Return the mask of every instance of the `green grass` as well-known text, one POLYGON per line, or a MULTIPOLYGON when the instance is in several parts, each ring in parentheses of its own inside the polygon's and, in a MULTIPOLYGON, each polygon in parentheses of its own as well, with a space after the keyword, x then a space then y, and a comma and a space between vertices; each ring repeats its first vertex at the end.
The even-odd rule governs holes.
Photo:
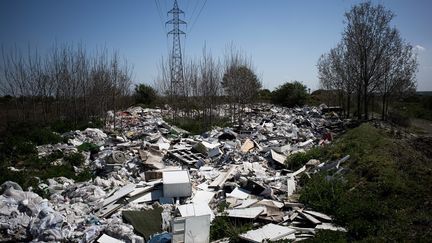
POLYGON ((425 119, 431 121, 432 121, 432 106, 431 108, 432 101, 432 97, 427 97, 425 98, 424 98, 419 101, 396 102, 395 101, 392 105, 393 110, 398 112, 399 113, 404 116, 415 118, 425 119))
POLYGON ((300 201, 316 210, 333 215, 336 222, 349 230, 344 239, 350 241, 380 242, 385 241, 409 242, 416 241, 429 241, 432 237, 432 191, 430 186, 432 182, 432 167, 429 154, 425 150, 419 152, 419 143, 428 148, 432 145, 430 140, 422 141, 404 140, 396 139, 367 124, 362 125, 346 133, 334 144, 326 148, 319 159, 324 160, 335 160, 349 154, 351 158, 342 165, 349 171, 342 176, 334 175, 323 172, 315 175, 309 180, 304 180, 304 186, 301 192, 300 201))

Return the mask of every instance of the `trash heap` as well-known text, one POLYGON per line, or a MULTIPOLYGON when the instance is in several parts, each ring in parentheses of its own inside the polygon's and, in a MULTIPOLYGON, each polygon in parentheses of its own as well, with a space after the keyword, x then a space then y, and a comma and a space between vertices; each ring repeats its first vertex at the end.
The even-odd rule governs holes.
MULTIPOLYGON (((55 151, 61 151, 66 154, 78 151, 77 147, 85 143, 96 145, 99 152, 82 152, 87 160, 81 168, 74 167, 75 171, 91 170, 95 178, 86 182, 78 182, 62 177, 52 178, 38 186, 50 197, 45 199, 31 191, 24 191, 15 182, 6 182, 1 186, 0 205, 0 241, 22 241, 121 242, 209 242, 210 226, 215 217, 225 217, 256 222, 255 229, 240 235, 242 239, 252 242, 260 242, 266 239, 273 240, 287 239, 296 241, 313 237, 317 230, 346 230, 333 224, 330 216, 312 210, 297 201, 297 180, 303 175, 334 169, 340 172, 344 170, 341 165, 349 156, 333 162, 323 163, 313 159, 296 171, 286 170, 285 159, 291 154, 307 151, 312 147, 330 143, 334 134, 344 130, 344 122, 334 113, 323 114, 324 106, 289 109, 263 104, 248 108, 240 123, 230 128, 217 128, 200 135, 191 135, 186 131, 166 123, 163 119, 168 110, 133 107, 121 112, 108 112, 111 118, 104 131, 92 127, 82 131, 72 131, 62 135, 68 142, 64 144, 43 145, 38 147, 39 156, 46 156, 55 151)), ((218 242, 225 242, 229 239, 223 239, 218 242)))

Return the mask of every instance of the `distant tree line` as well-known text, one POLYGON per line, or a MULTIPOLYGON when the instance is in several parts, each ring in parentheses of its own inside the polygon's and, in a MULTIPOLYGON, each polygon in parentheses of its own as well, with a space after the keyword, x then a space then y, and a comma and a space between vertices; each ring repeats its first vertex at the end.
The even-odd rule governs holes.
POLYGON ((168 104, 175 109, 181 110, 183 116, 190 118, 199 119, 206 126, 212 125, 216 121, 223 117, 229 116, 234 120, 240 119, 244 105, 253 102, 256 98, 261 87, 261 82, 256 75, 251 62, 242 51, 230 46, 227 50, 223 60, 213 57, 210 52, 203 48, 202 56, 185 62, 184 65, 184 90, 179 93, 184 93, 184 97, 172 97, 171 87, 170 70, 171 64, 170 60, 162 61, 160 67, 160 73, 156 83, 156 87, 159 93, 165 97, 168 104))
POLYGON ((337 91, 341 103, 346 109, 348 117, 351 112, 350 107, 355 104, 357 108, 355 112, 358 118, 368 119, 370 105, 373 105, 372 98, 376 96, 381 99, 381 114, 383 119, 387 117, 390 101, 409 92, 415 91, 416 85, 415 75, 417 71, 417 58, 412 46, 404 41, 396 28, 389 26, 394 15, 391 11, 387 10, 381 5, 374 5, 370 2, 364 2, 355 6, 345 14, 345 29, 342 35, 342 39, 338 45, 327 53, 321 56, 318 62, 318 71, 321 86, 325 89, 337 91))
POLYGON ((121 61, 117 52, 111 54, 105 49, 92 54, 88 53, 82 45, 57 45, 44 55, 29 49, 26 53, 16 48, 1 48, 0 93, 9 97, 6 102, 3 98, 2 111, 3 120, 34 121, 51 121, 56 118, 76 122, 103 115, 109 110, 114 110, 130 104, 130 87, 132 83, 131 75, 132 71, 126 62, 121 61))

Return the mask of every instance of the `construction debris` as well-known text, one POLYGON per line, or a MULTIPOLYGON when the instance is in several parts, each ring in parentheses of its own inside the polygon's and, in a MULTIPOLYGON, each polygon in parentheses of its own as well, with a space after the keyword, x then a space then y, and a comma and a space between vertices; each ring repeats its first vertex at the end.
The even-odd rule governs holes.
POLYGON ((258 219, 268 224, 260 224, 254 229, 239 236, 243 239, 252 242, 261 242, 265 240, 297 240, 312 237, 317 229, 347 231, 333 224, 330 216, 310 210, 295 200, 298 189, 297 181, 301 174, 333 169, 341 171, 349 155, 338 161, 326 163, 311 159, 306 165, 295 171, 286 170, 285 161, 290 154, 303 152, 313 147, 328 143, 333 139, 332 132, 344 130, 343 122, 338 118, 327 119, 320 108, 308 107, 291 109, 265 105, 258 105, 249 109, 242 119, 242 124, 231 128, 215 128, 202 135, 192 136, 186 131, 166 123, 161 116, 170 110, 150 109, 134 107, 118 112, 107 122, 105 130, 93 128, 62 134, 68 143, 38 146, 38 154, 42 157, 61 150, 64 154, 78 151, 77 147, 85 143, 95 144, 99 149, 98 153, 86 156, 87 160, 82 169, 90 170, 96 176, 91 181, 77 183, 67 178, 52 178, 38 187, 49 195, 47 200, 31 191, 24 191, 17 183, 7 182, 1 185, 0 206, 0 241, 19 241, 116 242, 156 242, 164 240, 175 242, 209 242, 210 223, 219 216, 242 219, 258 219), (222 212, 218 210, 222 204, 228 205, 222 212))

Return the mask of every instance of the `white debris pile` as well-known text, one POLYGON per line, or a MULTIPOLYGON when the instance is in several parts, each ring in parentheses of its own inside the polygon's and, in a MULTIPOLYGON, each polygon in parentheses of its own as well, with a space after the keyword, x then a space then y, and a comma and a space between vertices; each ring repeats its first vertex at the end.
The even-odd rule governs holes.
POLYGON ((173 242, 209 242, 209 227, 214 218, 223 215, 234 218, 268 222, 240 236, 245 241, 258 242, 264 239, 278 240, 282 239, 297 240, 313 237, 316 230, 345 230, 332 224, 331 217, 311 210, 296 201, 297 181, 302 174, 331 169, 343 170, 342 164, 347 158, 331 163, 323 163, 313 159, 296 171, 286 169, 285 160, 289 155, 331 142, 333 133, 343 129, 343 122, 334 114, 324 115, 321 108, 310 107, 291 109, 265 105, 257 105, 247 110, 240 123, 233 127, 217 128, 200 135, 191 136, 188 132, 166 123, 161 116, 170 111, 135 107, 119 112, 109 112, 110 117, 105 130, 90 128, 83 131, 74 131, 62 134, 68 143, 38 146, 39 156, 46 156, 56 151, 66 154, 81 151, 77 148, 85 143, 95 146, 98 151, 84 152, 86 163, 75 171, 90 170, 95 178, 86 182, 78 182, 62 177, 49 179, 40 184, 38 188, 50 196, 47 200, 30 191, 25 192, 17 185, 10 182, 2 187, 0 199, 0 241, 20 241, 36 240, 41 241, 102 242, 149 242, 167 239, 173 242), (221 205, 226 205, 221 213, 221 205))

